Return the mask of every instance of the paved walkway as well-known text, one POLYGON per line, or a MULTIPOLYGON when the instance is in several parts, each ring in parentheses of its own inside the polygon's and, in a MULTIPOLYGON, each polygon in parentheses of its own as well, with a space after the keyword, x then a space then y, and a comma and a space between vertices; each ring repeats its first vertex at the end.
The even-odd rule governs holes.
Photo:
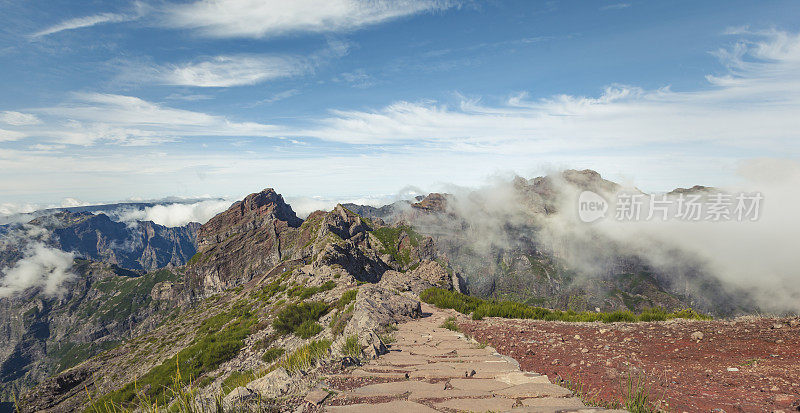
POLYGON ((328 400, 325 412, 451 412, 457 411, 494 412, 510 411, 518 412, 584 412, 603 410, 587 407, 567 389, 551 383, 546 376, 521 371, 516 360, 498 354, 492 347, 478 345, 461 334, 439 327, 451 313, 423 305, 423 311, 432 315, 400 325, 389 353, 351 372, 349 376, 387 382, 370 384, 343 392, 328 400))

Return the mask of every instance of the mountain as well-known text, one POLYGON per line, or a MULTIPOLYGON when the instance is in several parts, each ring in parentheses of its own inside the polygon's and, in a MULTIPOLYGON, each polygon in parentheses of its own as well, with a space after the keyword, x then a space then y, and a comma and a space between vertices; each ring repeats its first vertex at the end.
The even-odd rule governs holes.
MULTIPOLYGON (((21 410, 73 411, 87 406, 89 393, 94 401, 123 404, 135 403, 137 388, 149 397, 164 398, 163 388, 170 383, 179 366, 182 380, 196 387, 198 400, 212 401, 220 391, 229 392, 230 381, 238 380, 263 394, 284 394, 289 387, 305 385, 313 376, 313 361, 291 362, 308 353, 308 346, 324 346, 327 354, 340 354, 348 341, 356 340, 368 358, 387 351, 381 339, 397 322, 420 315, 420 305, 415 295, 432 286, 451 288, 459 283, 453 271, 437 255, 432 239, 403 224, 388 226, 373 222, 338 204, 331 212, 315 211, 305 220, 300 219, 272 188, 248 196, 199 228, 197 254, 169 277, 153 273, 130 280, 148 279, 137 284, 136 292, 149 290, 149 297, 131 309, 128 319, 138 322, 121 343, 42 382, 23 398, 21 410), (278 364, 267 355, 283 349, 288 356, 278 364)), ((103 297, 91 291, 104 289, 106 284, 84 276, 89 292, 81 305, 107 306, 109 302, 129 302, 129 298, 103 297)), ((106 314, 99 307, 73 323, 101 328, 94 314, 106 314)), ((133 288, 120 286, 112 288, 121 294, 133 288)), ((318 353, 314 358, 329 358, 318 353)), ((117 340, 113 334, 105 340, 117 340)))
POLYGON ((11 224, 0 226, 0 269, 11 271, 15 269, 29 273, 47 270, 52 264, 47 261, 48 251, 59 250, 72 253, 76 260, 66 272, 71 275, 58 289, 57 294, 50 294, 35 287, 24 288, 14 293, 0 296, 0 389, 0 400, 11 400, 13 394, 25 390, 46 378, 117 344, 139 331, 156 324, 165 311, 173 307, 164 306, 164 295, 151 295, 154 286, 163 286, 176 279, 174 268, 184 264, 195 252, 198 223, 191 223, 182 227, 169 228, 146 221, 128 223, 114 222, 107 215, 79 212, 56 211, 49 215, 43 215, 24 224, 11 224))
MULTIPOLYGON (((191 223, 181 227, 167 227, 148 221, 136 221, 132 223, 115 222, 105 214, 93 214, 89 212, 76 212, 59 211, 49 215, 37 217, 26 224, 8 224, 1 227, 0 237, 8 239, 16 233, 26 233, 33 228, 38 229, 37 238, 44 239, 47 245, 53 248, 72 253, 81 258, 101 261, 134 271, 151 271, 168 266, 178 266, 184 264, 196 251, 196 235, 201 224, 191 223)), ((12 242, 0 243, 0 265, 10 266, 19 257, 20 249, 18 243, 12 242)), ((14 241, 26 242, 30 239, 24 235, 15 235, 14 241)))
POLYGON ((63 295, 49 296, 34 288, 8 297, 0 298, 0 384, 2 400, 13 400, 13 395, 21 393, 50 376, 67 369, 100 352, 115 347, 125 340, 154 326, 175 308, 176 302, 168 295, 157 293, 179 277, 168 269, 142 275, 103 263, 77 259, 70 270, 77 275, 62 286, 63 295))
MULTIPOLYGON (((712 314, 725 315, 746 313, 756 308, 745 292, 727 290, 714 278, 705 273, 701 264, 675 252, 674 262, 688 263, 680 267, 666 269, 656 266, 633 246, 625 245, 592 231, 591 227, 568 228, 561 218, 562 209, 575 207, 569 196, 588 189, 609 198, 623 187, 605 179, 593 170, 566 170, 556 174, 528 179, 517 177, 510 183, 488 189, 456 194, 433 193, 395 213, 382 216, 389 223, 406 223, 419 232, 432 237, 440 255, 447 258, 455 271, 462 275, 465 289, 472 295, 487 298, 505 299, 559 309, 581 311, 598 309, 602 311, 629 310, 637 312, 652 307, 675 309, 695 307, 712 314)), ((697 186, 688 190, 675 190, 669 194, 708 192, 710 188, 697 186)))
MULTIPOLYGON (((48 296, 33 288, 9 299, 0 298, 0 316, 6 325, 2 377, 21 398, 21 411, 74 411, 90 406, 135 406, 144 399, 167 402, 166 390, 178 380, 179 387, 190 386, 199 403, 231 405, 238 396, 255 395, 276 410, 293 409, 297 404, 286 394, 296 394, 348 359, 347 348, 361 348, 360 357, 374 357, 386 351, 384 343, 395 324, 420 315, 419 293, 433 286, 467 293, 471 295, 579 311, 641 310, 655 305, 676 310, 692 305, 716 314, 732 314, 750 308, 746 295, 724 290, 690 261, 677 273, 656 266, 637 250, 608 238, 588 227, 580 227, 580 236, 569 231, 553 232, 575 191, 590 190, 605 195, 621 188, 593 171, 569 171, 531 179, 517 178, 502 187, 450 194, 434 193, 411 202, 398 202, 381 208, 338 205, 330 211, 317 211, 302 220, 275 190, 270 188, 247 196, 196 229, 196 251, 184 265, 168 264, 168 269, 148 272, 126 270, 111 262, 142 263, 140 259, 121 260, 121 249, 106 255, 87 246, 112 245, 109 228, 119 228, 101 217, 72 213, 28 225, 49 230, 60 249, 72 244, 99 261, 78 260, 73 268, 77 276, 64 286, 65 295, 48 296), (689 281, 706 293, 684 287, 689 281), (62 237, 78 241, 71 244, 60 241, 62 237)), ((171 248, 143 248, 130 257, 143 257, 147 249, 163 263, 188 254, 173 243, 171 248)), ((164 233, 158 239, 179 240, 183 232, 164 233)))

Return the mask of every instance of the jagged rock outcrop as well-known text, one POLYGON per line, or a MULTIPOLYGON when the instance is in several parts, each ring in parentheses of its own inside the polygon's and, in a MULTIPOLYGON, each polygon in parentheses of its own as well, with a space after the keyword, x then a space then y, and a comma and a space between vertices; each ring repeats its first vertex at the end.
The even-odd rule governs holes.
POLYGON ((387 288, 402 291, 409 291, 418 294, 428 288, 435 287, 447 289, 454 289, 454 284, 453 280, 455 277, 449 273, 439 263, 431 261, 425 261, 415 269, 405 273, 401 273, 397 271, 388 271, 384 273, 379 284, 387 288))
POLYGON ((411 207, 417 210, 433 213, 442 213, 447 212, 448 204, 448 200, 452 199, 452 195, 440 193, 431 193, 421 200, 421 201, 411 204, 411 207))

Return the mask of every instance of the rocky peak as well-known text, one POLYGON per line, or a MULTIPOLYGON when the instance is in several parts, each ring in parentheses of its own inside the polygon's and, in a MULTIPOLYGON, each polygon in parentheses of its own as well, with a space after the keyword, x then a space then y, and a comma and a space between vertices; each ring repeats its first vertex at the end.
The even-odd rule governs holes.
POLYGON ((250 194, 242 200, 235 203, 227 210, 217 215, 202 226, 198 238, 199 244, 204 245, 220 242, 233 234, 255 229, 275 220, 280 221, 286 226, 295 228, 300 226, 303 221, 297 217, 294 211, 274 189, 268 188, 256 193, 250 194))
POLYGON ((607 180, 603 179, 599 173, 593 170, 587 169, 583 170, 566 170, 561 173, 564 180, 576 186, 580 189, 607 192, 613 192, 618 188, 618 184, 607 180))
POLYGON ((701 195, 710 193, 715 191, 717 189, 710 187, 700 185, 696 185, 690 188, 677 188, 669 192, 668 195, 701 195))
POLYGON ((411 207, 425 212, 437 212, 442 213, 447 211, 447 203, 450 198, 452 198, 453 195, 441 193, 431 193, 420 201, 416 203, 411 204, 411 207))
POLYGON ((322 237, 328 232, 333 233, 343 239, 349 239, 357 234, 366 232, 372 229, 361 217, 339 204, 337 204, 335 208, 329 213, 325 217, 323 221, 323 226, 322 237))

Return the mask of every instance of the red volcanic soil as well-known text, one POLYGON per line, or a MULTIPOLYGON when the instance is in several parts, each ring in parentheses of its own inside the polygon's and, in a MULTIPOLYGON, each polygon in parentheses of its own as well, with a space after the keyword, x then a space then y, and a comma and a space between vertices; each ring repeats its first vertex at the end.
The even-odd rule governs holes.
POLYGON ((681 320, 641 323, 572 323, 525 320, 489 319, 474 321, 463 318, 457 321, 461 331, 519 361, 522 369, 548 375, 551 381, 558 383, 560 378, 582 383, 584 391, 606 401, 622 401, 626 392, 625 387, 630 377, 642 377, 652 401, 661 401, 661 407, 670 412, 800 411, 800 319, 743 317, 732 320, 699 321, 681 320))

